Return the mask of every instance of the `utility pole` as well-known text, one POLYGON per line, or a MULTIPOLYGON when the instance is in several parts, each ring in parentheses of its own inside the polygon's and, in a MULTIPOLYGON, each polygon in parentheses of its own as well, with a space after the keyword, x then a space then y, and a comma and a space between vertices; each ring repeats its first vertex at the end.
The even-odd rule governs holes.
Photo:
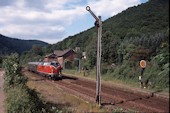
POLYGON ((101 105, 101 94, 100 96, 101 88, 101 44, 102 30, 102 25, 101 16, 97 17, 91 10, 89 6, 88 7, 87 5, 86 10, 90 12, 93 17, 94 17, 96 21, 95 22, 95 26, 96 26, 98 31, 97 42, 97 56, 96 71, 96 101, 99 105, 100 107, 101 105))

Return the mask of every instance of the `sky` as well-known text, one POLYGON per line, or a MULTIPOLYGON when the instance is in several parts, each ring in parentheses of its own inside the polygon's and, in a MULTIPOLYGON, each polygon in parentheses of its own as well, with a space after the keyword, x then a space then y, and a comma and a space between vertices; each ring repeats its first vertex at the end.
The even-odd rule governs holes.
POLYGON ((96 16, 101 16, 103 21, 121 12, 129 7, 136 6, 142 3, 144 3, 148 1, 149 0, 0 0, 0 34, 10 37, 21 39, 30 40, 39 40, 44 41, 50 44, 53 44, 63 40, 63 39, 69 37, 67 36, 72 36, 88 29, 94 26, 95 19, 92 16, 86 9, 86 6, 89 6, 96 16))

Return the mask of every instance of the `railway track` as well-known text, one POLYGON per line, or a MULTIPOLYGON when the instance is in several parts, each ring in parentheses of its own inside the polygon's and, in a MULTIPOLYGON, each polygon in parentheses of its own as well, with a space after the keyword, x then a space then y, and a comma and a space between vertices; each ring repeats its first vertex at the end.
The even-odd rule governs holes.
MULTIPOLYGON (((154 95, 153 93, 149 94, 135 93, 129 90, 125 90, 121 88, 111 86, 105 85, 107 84, 102 84, 101 91, 101 103, 103 107, 107 106, 111 107, 118 106, 128 110, 129 109, 130 109, 141 112, 155 112, 164 113, 169 112, 169 99, 160 98, 155 96, 154 95)), ((95 102, 96 84, 94 81, 87 80, 85 79, 67 76, 63 76, 63 80, 55 81, 52 82, 51 80, 47 79, 44 80, 47 82, 63 89, 67 92, 80 97, 81 98, 87 101, 90 101, 95 102)))

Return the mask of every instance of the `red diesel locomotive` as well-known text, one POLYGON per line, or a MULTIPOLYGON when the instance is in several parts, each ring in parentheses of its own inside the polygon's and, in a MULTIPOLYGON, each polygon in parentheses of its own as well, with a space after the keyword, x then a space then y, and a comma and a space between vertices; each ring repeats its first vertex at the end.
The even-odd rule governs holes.
POLYGON ((42 75, 49 77, 49 78, 54 80, 58 79, 62 79, 61 71, 62 69, 59 63, 55 62, 29 62, 28 65, 28 70, 42 75))

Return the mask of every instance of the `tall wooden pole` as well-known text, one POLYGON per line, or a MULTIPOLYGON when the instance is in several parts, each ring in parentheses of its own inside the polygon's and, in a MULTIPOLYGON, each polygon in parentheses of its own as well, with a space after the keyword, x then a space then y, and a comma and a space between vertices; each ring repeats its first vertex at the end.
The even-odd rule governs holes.
POLYGON ((96 19, 95 25, 97 28, 98 33, 97 38, 97 55, 96 70, 96 101, 99 105, 100 107, 101 105, 101 93, 100 95, 101 89, 101 44, 102 30, 102 25, 101 16, 97 17, 96 16, 92 11, 91 12, 89 5, 88 7, 87 5, 86 10, 90 12, 92 16, 96 19))
POLYGON ((98 25, 99 23, 98 28, 98 42, 97 47, 98 45, 97 49, 98 47, 98 53, 97 51, 98 55, 97 60, 98 64, 97 62, 98 67, 98 71, 97 74, 98 78, 97 82, 98 82, 97 86, 98 90, 97 98, 96 99, 99 105, 101 105, 101 93, 100 95, 101 91, 101 44, 102 30, 102 25, 101 16, 99 16, 99 18, 98 25))

